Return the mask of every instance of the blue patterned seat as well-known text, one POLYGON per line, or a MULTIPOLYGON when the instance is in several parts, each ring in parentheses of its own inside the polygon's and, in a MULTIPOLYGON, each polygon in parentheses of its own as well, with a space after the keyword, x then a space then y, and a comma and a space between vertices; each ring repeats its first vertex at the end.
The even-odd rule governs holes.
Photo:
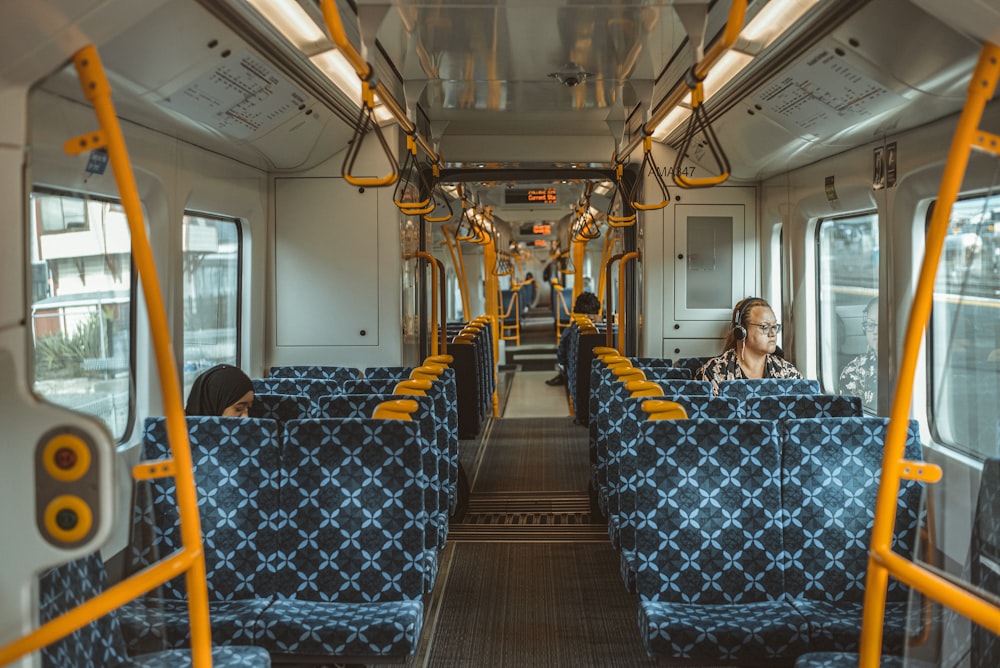
MULTIPOLYGON (((786 553, 786 592, 796 609, 809 621, 810 651, 854 652, 858 650, 869 546, 888 419, 871 417, 798 419, 783 421, 782 478, 783 509, 782 520, 786 553)), ((913 553, 919 526, 920 483, 903 480, 901 486, 892 549, 907 556, 913 553)), ((905 635, 908 590, 893 578, 889 579, 883 637, 883 654, 902 654, 905 635)), ((911 460, 922 459, 917 424, 910 422, 904 457, 911 460)))
MULTIPOLYGON (((971 538, 970 553, 970 576, 972 584, 991 594, 1000 595, 1000 573, 997 568, 1000 563, 1000 459, 992 458, 984 462, 971 538)), ((971 643, 971 666, 996 666, 1000 660, 1000 637, 977 624, 972 624, 971 643)))
POLYGON ((401 658, 414 654, 423 621, 424 527, 415 508, 421 508, 424 495, 418 424, 410 421, 349 418, 294 421, 287 424, 281 469, 287 481, 281 495, 281 552, 274 576, 279 597, 262 614, 263 644, 271 653, 293 654, 299 657, 336 656, 340 660, 362 657, 401 658))
MULTIPOLYGON (((116 609, 112 612, 88 624, 58 641, 45 647, 41 652, 42 665, 46 668, 80 668, 96 666, 103 668, 169 668, 190 666, 192 661, 190 651, 175 649, 128 657, 116 609)), ((104 592, 107 584, 107 575, 99 554, 96 552, 48 570, 39 577, 39 616, 42 624, 104 592)), ((268 653, 262 649, 246 646, 213 646, 211 663, 218 668, 266 667, 271 665, 268 653)))
POLYGON ((649 654, 692 662, 753 664, 796 657, 808 648, 808 626, 804 617, 783 597, 782 530, 778 516, 781 505, 778 428, 776 422, 744 420, 644 421, 639 433, 636 544, 640 634, 649 654))
POLYGON ((269 377, 274 378, 301 378, 327 380, 341 382, 362 376, 360 369, 351 367, 308 365, 306 366, 275 366, 270 368, 269 377))
POLYGON ((753 397, 782 394, 821 394, 821 389, 817 380, 809 379, 779 378, 765 378, 761 379, 742 379, 723 381, 719 383, 719 396, 731 396, 743 401, 753 397))
MULTIPOLYGON (((449 502, 449 507, 453 512, 457 499, 459 454, 458 405, 456 386, 456 371, 451 368, 446 368, 438 379, 432 383, 428 395, 434 402, 434 413, 438 418, 438 444, 447 443, 448 474, 445 479, 449 502)), ((391 394, 399 381, 390 377, 382 378, 366 377, 345 383, 343 390, 345 394, 391 394)), ((414 367, 403 367, 409 369, 403 379, 407 378, 414 367)))
POLYGON ((275 420, 281 423, 294 419, 302 419, 310 417, 314 409, 313 401, 307 395, 298 395, 259 393, 255 393, 254 400, 249 411, 249 417, 275 420))
MULTIPOLYGON (((609 536, 613 544, 621 553, 621 574, 627 589, 631 592, 635 592, 635 527, 638 520, 636 513, 636 497, 638 444, 637 440, 640 428, 647 415, 640 409, 646 398, 626 398, 623 406, 625 418, 622 423, 620 432, 612 432, 609 439, 609 481, 608 518, 609 536)), ((735 399, 710 396, 678 395, 668 395, 660 398, 679 403, 684 407, 690 418, 738 419, 739 415, 739 404, 735 399)))
MULTIPOLYGON (((258 637, 260 629, 255 622, 275 593, 269 572, 274 570, 270 560, 278 550, 279 443, 277 422, 270 420, 216 417, 188 417, 187 421, 202 528, 214 644, 249 643, 258 637)), ((183 647, 189 644, 184 578, 175 578, 161 587, 158 594, 137 600, 122 609, 121 623, 129 651, 133 653, 154 649, 183 647)), ((146 499, 149 503, 137 503, 135 528, 129 551, 130 570, 138 570, 181 547, 174 478, 168 477, 137 484, 137 499, 146 499)), ((143 460, 158 460, 170 456, 164 418, 148 418, 143 433, 143 460)))
POLYGON ((742 417, 753 419, 781 420, 788 419, 816 417, 863 417, 861 398, 851 396, 815 394, 780 394, 749 397, 742 402, 742 417))
POLYGON ((342 385, 348 381, 325 380, 306 378, 283 378, 274 377, 270 378, 256 378, 252 380, 255 394, 259 393, 267 394, 305 395, 314 400, 321 396, 336 394, 342 392, 342 385))
MULTIPOLYGON (((449 501, 446 487, 449 463, 447 450, 442 451, 441 446, 447 449, 447 440, 439 442, 438 418, 435 413, 433 399, 429 397, 385 394, 349 394, 321 397, 316 403, 317 413, 315 417, 321 418, 370 417, 379 404, 396 399, 411 399, 417 403, 418 409, 412 417, 420 424, 420 443, 423 450, 423 469, 426 487, 425 511, 427 515, 426 539, 428 549, 435 550, 444 547, 448 529, 449 501)), ((433 580, 428 583, 427 591, 431 591, 433 584, 433 580)), ((436 552, 432 558, 436 563, 436 552)))
MULTIPOLYGON (((596 390, 591 390, 589 437, 592 485, 599 495, 599 503, 603 489, 606 500, 607 478, 605 453, 607 449, 606 441, 608 434, 620 428, 622 418, 621 411, 621 402, 628 394, 624 387, 611 370, 604 366, 599 360, 595 360, 596 369, 592 366, 592 379, 596 379, 596 390)), ((705 381, 694 381, 683 378, 686 372, 670 367, 651 367, 642 369, 647 380, 656 382, 662 386, 666 394, 692 394, 709 396, 711 392, 711 385, 705 381)))
POLYGON ((695 372, 702 367, 705 363, 714 358, 711 356, 705 356, 703 357, 689 357, 677 359, 674 363, 674 367, 687 369, 692 373, 692 377, 695 372))
MULTIPOLYGON (((794 668, 857 668, 859 664, 859 654, 850 652, 811 652, 797 658, 794 668)), ((891 655, 882 655, 879 660, 880 668, 904 668, 903 657, 891 655)), ((911 668, 915 668, 915 664, 906 664, 911 668)))

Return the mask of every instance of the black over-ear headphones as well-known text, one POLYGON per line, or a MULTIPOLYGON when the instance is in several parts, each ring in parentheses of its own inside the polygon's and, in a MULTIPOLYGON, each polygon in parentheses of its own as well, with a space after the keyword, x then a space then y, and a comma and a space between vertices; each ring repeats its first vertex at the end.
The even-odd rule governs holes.
POLYGON ((748 306, 760 300, 754 297, 748 297, 740 303, 734 313, 733 323, 731 327, 735 341, 744 341, 748 335, 747 329, 743 326, 742 322, 748 306))

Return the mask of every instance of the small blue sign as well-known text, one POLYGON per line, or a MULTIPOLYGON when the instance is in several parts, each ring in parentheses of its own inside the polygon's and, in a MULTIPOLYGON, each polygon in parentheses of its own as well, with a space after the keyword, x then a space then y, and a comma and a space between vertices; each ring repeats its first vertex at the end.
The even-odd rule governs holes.
POLYGON ((102 148, 91 151, 86 168, 87 173, 99 175, 103 175, 106 169, 109 159, 108 152, 102 148))

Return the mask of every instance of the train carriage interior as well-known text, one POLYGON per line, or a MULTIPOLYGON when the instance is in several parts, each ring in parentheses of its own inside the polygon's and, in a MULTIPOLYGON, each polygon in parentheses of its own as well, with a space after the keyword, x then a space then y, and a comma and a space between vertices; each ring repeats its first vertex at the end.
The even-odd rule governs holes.
POLYGON ((725 666, 983 668, 1000 665, 1000 110, 1000 2, 987 0, 9 0, 0 4, 0 527, 0 666, 68 668, 95 666, 725 666))

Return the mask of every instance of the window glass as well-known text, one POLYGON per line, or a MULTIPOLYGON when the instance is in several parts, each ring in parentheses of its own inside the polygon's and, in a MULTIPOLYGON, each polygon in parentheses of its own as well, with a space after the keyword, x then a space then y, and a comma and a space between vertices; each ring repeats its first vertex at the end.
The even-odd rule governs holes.
POLYGON ((135 288, 132 278, 130 235, 124 210, 117 203, 70 194, 37 191, 32 193, 30 206, 32 287, 32 318, 34 369, 33 390, 47 400, 101 418, 119 441, 127 436, 133 397, 131 386, 132 335, 131 318, 135 288))
POLYGON ((987 457, 1000 455, 1000 415, 997 410, 997 398, 1000 391, 1000 249, 1000 197, 993 196, 958 201, 954 206, 936 279, 930 338, 931 358, 931 426, 937 439, 973 455, 987 457))
POLYGON ((871 213, 821 221, 817 230, 818 270, 818 286, 820 378, 825 391, 860 396, 866 411, 876 412, 877 406, 878 277, 879 251, 877 214, 871 213))
POLYGON ((239 226, 235 220, 191 214, 184 217, 183 224, 184 337, 183 348, 184 391, 185 398, 195 378, 204 370, 219 363, 226 363, 239 366, 239 354, 238 335, 242 241, 239 226))

